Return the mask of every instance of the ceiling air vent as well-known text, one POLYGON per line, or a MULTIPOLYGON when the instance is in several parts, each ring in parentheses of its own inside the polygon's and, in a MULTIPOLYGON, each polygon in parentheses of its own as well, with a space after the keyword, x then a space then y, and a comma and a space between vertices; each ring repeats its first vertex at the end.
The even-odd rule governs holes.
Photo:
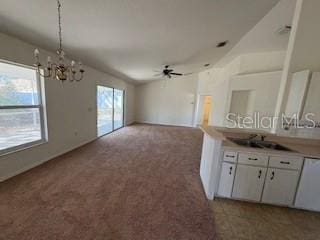
POLYGON ((290 25, 286 25, 281 27, 275 32, 277 35, 285 35, 289 33, 290 33, 290 32, 292 28, 290 25))
POLYGON ((216 46, 218 48, 220 48, 226 46, 228 43, 228 41, 221 41, 223 42, 219 42, 216 46))

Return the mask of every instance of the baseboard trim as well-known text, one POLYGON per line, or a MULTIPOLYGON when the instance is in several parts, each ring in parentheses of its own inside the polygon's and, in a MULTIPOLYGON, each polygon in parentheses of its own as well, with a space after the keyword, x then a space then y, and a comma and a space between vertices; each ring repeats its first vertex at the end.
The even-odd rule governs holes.
POLYGON ((134 121, 127 123, 126 126, 130 126, 136 124, 136 121, 134 121))
POLYGON ((134 124, 143 124, 152 125, 163 126, 180 127, 195 128, 197 128, 192 125, 186 125, 180 124, 182 125, 174 124, 158 123, 153 122, 139 121, 135 121, 134 124))
POLYGON ((35 162, 16 171, 5 176, 0 177, 0 182, 2 182, 18 175, 25 172, 30 170, 47 162, 65 154, 76 149, 84 146, 96 140, 98 138, 95 138, 84 142, 79 145, 71 147, 61 152, 48 157, 39 161, 35 162))

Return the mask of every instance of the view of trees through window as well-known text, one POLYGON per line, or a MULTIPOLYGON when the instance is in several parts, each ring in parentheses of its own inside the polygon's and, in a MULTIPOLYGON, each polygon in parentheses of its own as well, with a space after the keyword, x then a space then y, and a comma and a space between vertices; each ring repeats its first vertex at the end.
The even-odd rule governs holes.
POLYGON ((37 74, 34 69, 7 63, 0 62, 0 151, 14 147, 41 140, 42 139, 41 114, 41 107, 37 74))

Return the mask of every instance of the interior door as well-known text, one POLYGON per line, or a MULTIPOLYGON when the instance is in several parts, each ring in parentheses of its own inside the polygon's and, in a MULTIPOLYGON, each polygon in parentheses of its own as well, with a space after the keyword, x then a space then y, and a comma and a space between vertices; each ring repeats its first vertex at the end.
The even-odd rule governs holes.
POLYGON ((260 201, 262 193, 265 178, 266 174, 266 168, 260 167, 251 166, 243 165, 238 165, 237 168, 236 173, 233 190, 232 197, 237 199, 241 199, 253 201, 260 201))
POLYGON ((97 86, 97 130, 98 136, 100 136, 104 135, 113 131, 113 88, 106 87, 102 86, 97 86))
POLYGON ((293 204, 293 202, 296 190, 299 177, 299 171, 285 170, 270 168, 268 171, 264 189, 263 193, 262 202, 266 203, 284 205, 288 206, 293 204))

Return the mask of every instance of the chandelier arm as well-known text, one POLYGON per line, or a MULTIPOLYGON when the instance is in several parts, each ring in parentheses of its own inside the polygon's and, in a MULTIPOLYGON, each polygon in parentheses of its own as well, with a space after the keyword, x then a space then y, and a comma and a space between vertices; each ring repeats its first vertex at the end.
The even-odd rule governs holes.
POLYGON ((51 69, 47 69, 48 74, 45 74, 45 70, 43 70, 44 74, 41 73, 41 69, 39 65, 37 67, 37 71, 40 76, 46 78, 48 78, 52 76, 52 69, 50 68, 51 69))
POLYGON ((72 82, 74 81, 74 79, 72 75, 72 69, 71 67, 68 71, 69 81, 72 82))
POLYGON ((81 81, 83 79, 84 75, 84 71, 82 70, 80 70, 80 75, 78 79, 76 74, 78 74, 74 71, 72 71, 72 79, 76 81, 81 81))

